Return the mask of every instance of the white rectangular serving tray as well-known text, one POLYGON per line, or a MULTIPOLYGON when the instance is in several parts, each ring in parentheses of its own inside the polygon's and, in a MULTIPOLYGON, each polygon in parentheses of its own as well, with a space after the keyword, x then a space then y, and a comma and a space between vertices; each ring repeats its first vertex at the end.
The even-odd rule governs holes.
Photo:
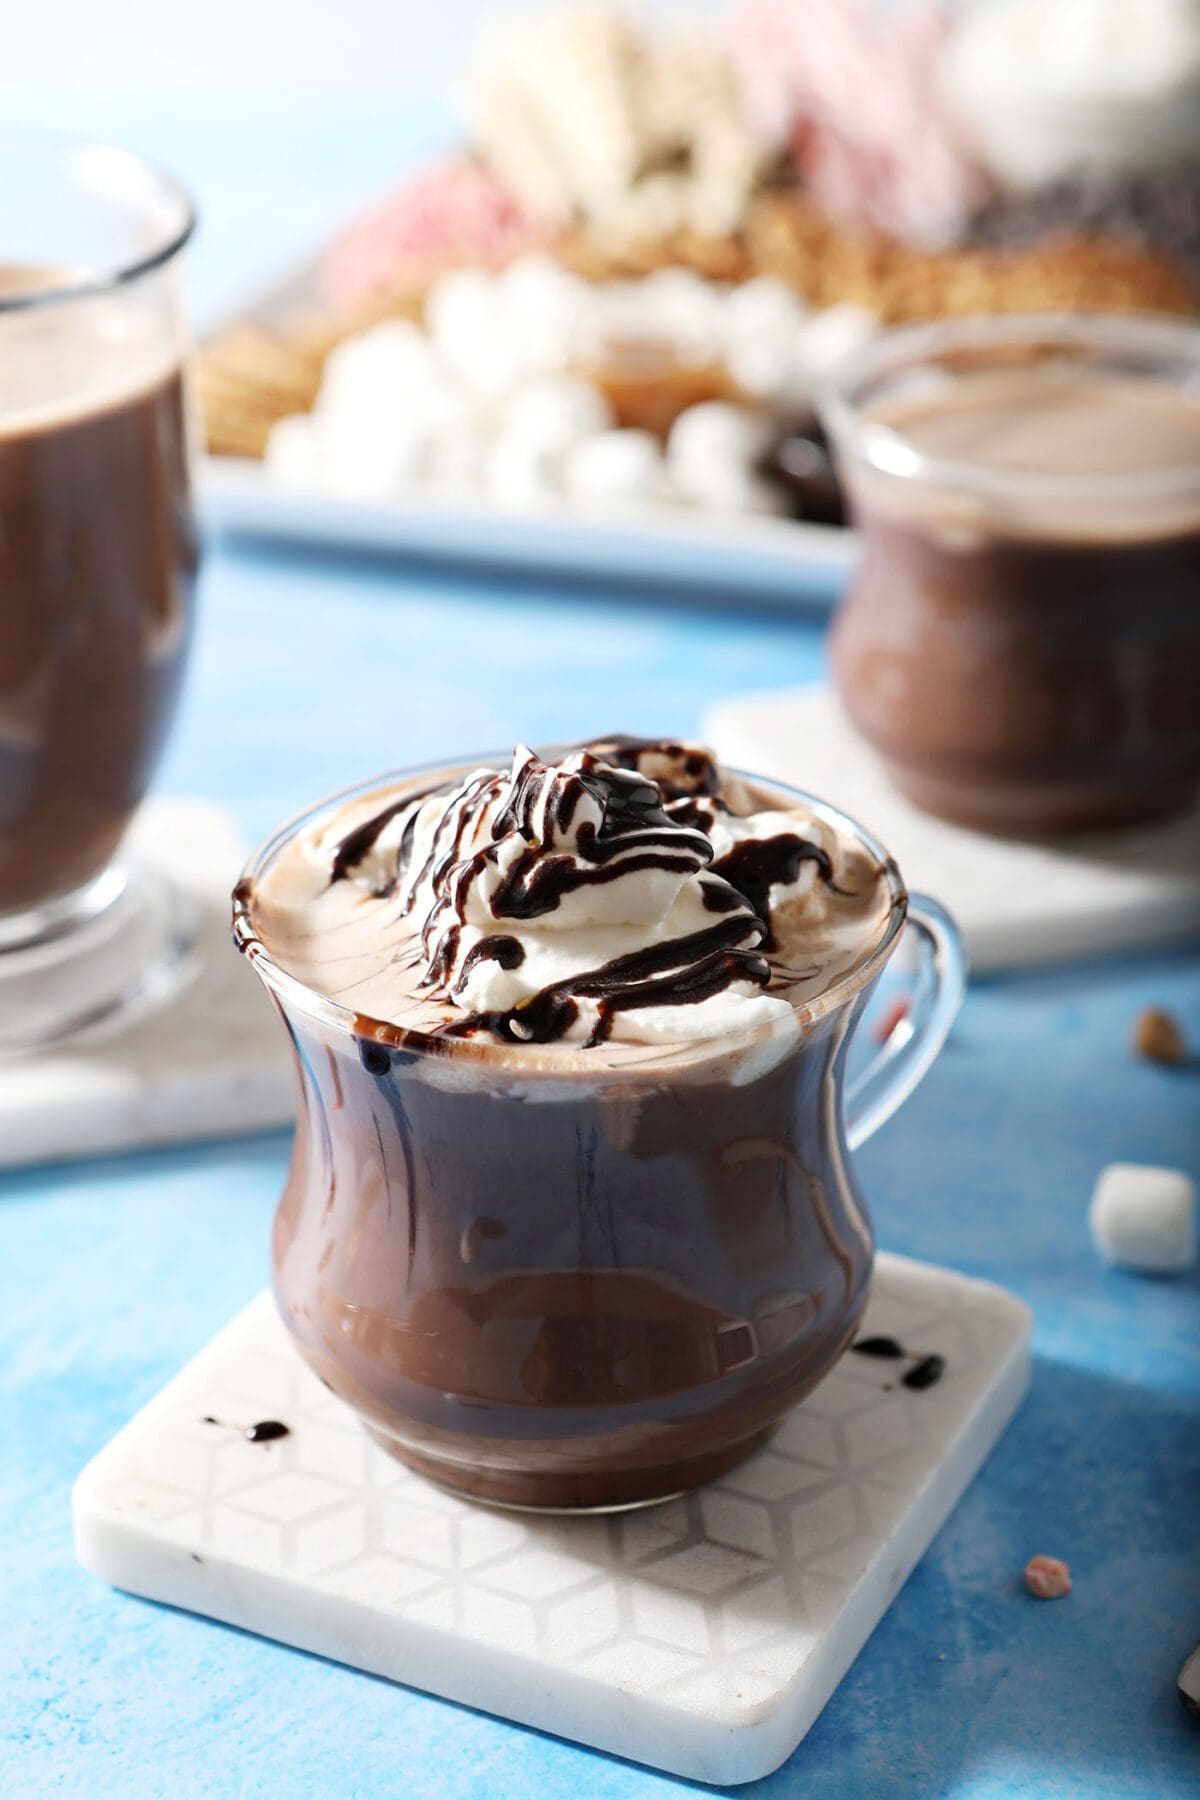
POLYGON ((200 496, 203 520, 216 533, 310 546, 324 545, 469 566, 587 580, 685 588, 707 595, 734 592, 786 609, 829 609, 842 591, 858 552, 853 531, 767 516, 708 513, 698 509, 657 506, 603 513, 556 507, 504 508, 492 502, 438 498, 371 502, 277 487, 254 460, 207 456, 200 466, 200 496))
POLYGON ((921 1392, 904 1388, 901 1364, 848 1354, 756 1456, 699 1492, 636 1512, 576 1518, 509 1513, 463 1500, 419 1478, 381 1450, 295 1353, 267 1293, 242 1312, 101 1451, 74 1489, 75 1544, 84 1567, 117 1586, 698 1782, 737 1784, 768 1774, 795 1750, 1010 1420, 1028 1383, 1030 1311, 1007 1291, 945 1269, 880 1254, 862 1333, 894 1335, 909 1352, 944 1356, 943 1379, 921 1392), (267 1418, 287 1424, 288 1436, 251 1443, 244 1428, 267 1418))

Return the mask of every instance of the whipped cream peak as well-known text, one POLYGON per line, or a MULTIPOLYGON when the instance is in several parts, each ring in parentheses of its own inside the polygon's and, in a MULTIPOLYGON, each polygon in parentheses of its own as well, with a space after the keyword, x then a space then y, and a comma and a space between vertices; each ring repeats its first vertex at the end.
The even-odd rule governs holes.
POLYGON ((720 771, 709 753, 696 745, 609 737, 545 758, 519 745, 508 768, 479 768, 424 789, 381 794, 371 814, 342 812, 309 839, 304 853, 339 917, 389 944, 397 998, 440 1012, 436 1036, 489 1035, 512 1044, 670 1043, 755 1029, 794 1030, 796 985, 819 980, 843 912, 857 937, 878 915, 879 870, 858 866, 820 819, 763 807, 757 792, 720 771))

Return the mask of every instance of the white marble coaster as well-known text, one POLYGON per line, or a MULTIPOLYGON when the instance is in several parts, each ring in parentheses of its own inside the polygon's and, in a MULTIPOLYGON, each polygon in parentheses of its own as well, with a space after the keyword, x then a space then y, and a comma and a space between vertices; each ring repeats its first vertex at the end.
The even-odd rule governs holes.
POLYGON ((714 706, 705 718, 705 736, 725 762, 796 784, 844 809, 884 841, 913 889, 929 892, 948 907, 964 931, 974 971, 1013 968, 1177 941, 1200 934, 1200 809, 1167 824, 1033 843, 999 839, 945 823, 919 811, 893 788, 879 760, 849 725, 832 691, 821 687, 742 696, 714 706))
POLYGON ((938 1268, 882 1254, 864 1329, 947 1359, 942 1381, 919 1393, 901 1385, 902 1364, 850 1354, 754 1459, 695 1495, 632 1513, 574 1519, 507 1513, 457 1499, 411 1473, 378 1448, 294 1353, 266 1293, 227 1326, 86 1468, 73 1493, 77 1553, 86 1568, 123 1589, 201 1613, 528 1725, 703 1782, 740 1784, 772 1771, 795 1749, 1009 1421, 1027 1386, 1030 1312, 1005 1290, 938 1268), (270 1442, 247 1442, 244 1427, 267 1418, 287 1424, 290 1435, 270 1442))
POLYGON ((198 908, 198 934, 186 982, 160 1009, 144 1011, 126 1022, 16 1059, 0 1059, 0 1168, 275 1126, 293 1117, 294 1097, 289 1047, 263 991, 232 947, 229 928, 231 890, 244 860, 244 847, 231 816, 221 807, 195 801, 154 801, 144 804, 131 831, 132 848, 146 863, 161 870, 198 908))

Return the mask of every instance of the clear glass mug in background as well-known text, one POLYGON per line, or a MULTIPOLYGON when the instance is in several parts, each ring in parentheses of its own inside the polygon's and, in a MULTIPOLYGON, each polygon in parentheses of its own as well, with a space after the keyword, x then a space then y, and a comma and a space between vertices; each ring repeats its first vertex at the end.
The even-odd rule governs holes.
POLYGON ((51 1041, 165 989, 186 958, 189 923, 165 887, 119 855, 119 844, 154 772, 174 715, 190 642, 197 542, 191 495, 186 367, 189 350, 181 292, 181 255, 194 227, 194 211, 184 190, 132 154, 51 133, 15 130, 0 133, 0 1053, 51 1041))
MULTIPOLYGON (((378 777, 287 824, 253 856, 234 899, 234 938, 266 986, 295 1048, 300 1108, 293 1157, 273 1231, 273 1285, 282 1316, 305 1359, 391 1453, 450 1488, 495 1503, 540 1509, 603 1510, 649 1503, 701 1483, 746 1457, 835 1363, 855 1330, 867 1293, 874 1234, 847 1155, 887 1118, 918 1082, 944 1042, 963 995, 966 962, 956 926, 934 902, 908 895, 887 851, 843 814, 781 785, 748 778, 785 808, 802 802, 879 862, 892 900, 882 941, 850 975, 797 1009, 798 1032, 675 1046, 649 1063, 568 1070, 523 1067, 520 1052, 484 1039, 432 1039, 362 1018, 304 985, 272 960, 251 919, 252 888, 285 847, 339 804, 410 779, 428 780, 433 768, 378 777), (910 1013, 852 1083, 845 1073, 850 1036, 886 964, 911 934, 919 966, 910 1013)), ((505 761, 481 755, 461 770, 505 761)))
MULTIPOLYGON (((884 333, 850 364, 823 398, 821 409, 864 549, 858 573, 835 621, 832 656, 837 689, 852 721, 884 759, 898 788, 925 809, 968 826, 1021 836, 1129 823, 1181 810, 1195 797, 1200 774, 1200 452, 1183 456, 1164 426, 1162 466, 1103 466, 1089 470, 1001 467, 928 455, 875 416, 878 408, 949 390, 963 378, 1035 371, 1052 409, 1056 381, 1081 374, 1150 384, 1194 401, 1200 432, 1200 328, 1149 316, 1027 315, 949 321, 884 333)), ((1096 428, 1120 444, 1121 415, 1098 413, 1096 428)))

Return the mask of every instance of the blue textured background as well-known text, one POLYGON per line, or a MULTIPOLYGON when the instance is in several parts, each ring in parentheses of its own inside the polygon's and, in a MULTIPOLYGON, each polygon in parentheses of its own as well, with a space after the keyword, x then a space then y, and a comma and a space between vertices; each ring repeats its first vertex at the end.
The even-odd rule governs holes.
MULTIPOLYGON (((1137 1064, 1126 1049, 1132 1017, 1150 1001, 1177 1009, 1200 1044, 1200 962, 1184 955, 1049 973, 974 987, 950 1046, 922 1089, 861 1157, 885 1245, 1000 1280, 1033 1304, 1037 1320, 1034 1389, 1017 1421, 790 1764, 747 1794, 872 1800, 893 1795, 1182 1796, 1200 1791, 1200 1732, 1174 1698, 1175 1671, 1200 1635, 1200 1282, 1140 1280, 1101 1269, 1088 1243, 1084 1210, 1097 1169, 1114 1157, 1200 1168, 1200 1074, 1137 1064), (1066 1556, 1077 1584, 1069 1601, 1044 1606, 1023 1595, 1018 1572, 1035 1550, 1066 1556)), ((11 1175, 0 1184, 0 1792, 8 1795, 504 1800, 579 1794, 595 1800, 655 1800, 685 1785, 104 1588, 73 1564, 67 1496, 79 1467, 264 1281, 268 1224, 286 1160, 286 1139, 274 1136, 11 1175)), ((694 731, 705 703, 725 692, 816 677, 823 656, 816 622, 681 607, 644 595, 438 576, 377 563, 214 551, 204 571, 202 627, 189 694, 159 789, 226 800, 254 837, 319 793, 381 766, 489 743, 611 729, 694 731)), ((437 137, 436 117, 338 101, 266 111, 197 99, 173 112, 110 97, 101 83, 73 118, 138 142, 190 175, 212 221, 197 253, 195 295, 206 312, 299 250, 411 149, 437 137)))

